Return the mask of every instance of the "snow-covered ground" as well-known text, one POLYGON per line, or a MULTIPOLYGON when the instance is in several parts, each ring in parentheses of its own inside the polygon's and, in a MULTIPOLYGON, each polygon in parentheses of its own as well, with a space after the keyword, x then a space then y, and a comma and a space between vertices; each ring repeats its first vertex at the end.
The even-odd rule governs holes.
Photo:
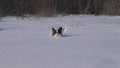
POLYGON ((115 16, 111 17, 107 16, 97 16, 89 15, 91 16, 85 15, 69 15, 71 16, 67 16, 61 17, 63 16, 52 17, 26 18, 22 20, 23 19, 18 19, 14 17, 9 17, 3 18, 0 22, 0 68, 120 68, 120 16, 115 16), (51 34, 51 28, 54 27, 60 27, 58 26, 62 26, 65 28, 64 35, 63 37, 52 37, 51 34))

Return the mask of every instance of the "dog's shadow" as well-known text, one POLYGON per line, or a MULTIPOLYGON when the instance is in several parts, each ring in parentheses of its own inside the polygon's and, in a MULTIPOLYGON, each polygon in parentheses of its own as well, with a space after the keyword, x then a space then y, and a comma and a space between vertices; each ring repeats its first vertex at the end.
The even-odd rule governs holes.
POLYGON ((81 35, 71 35, 65 34, 61 36, 64 37, 76 37, 81 35))
POLYGON ((0 31, 3 31, 2 27, 1 29, 0 27, 0 31))

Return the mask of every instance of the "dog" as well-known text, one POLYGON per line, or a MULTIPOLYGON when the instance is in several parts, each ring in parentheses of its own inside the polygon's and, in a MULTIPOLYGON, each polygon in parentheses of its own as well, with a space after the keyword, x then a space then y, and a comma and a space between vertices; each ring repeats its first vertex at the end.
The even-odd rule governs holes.
POLYGON ((61 27, 59 27, 58 30, 54 28, 52 28, 52 36, 62 36, 63 34, 62 35, 63 31, 63 28, 61 27))

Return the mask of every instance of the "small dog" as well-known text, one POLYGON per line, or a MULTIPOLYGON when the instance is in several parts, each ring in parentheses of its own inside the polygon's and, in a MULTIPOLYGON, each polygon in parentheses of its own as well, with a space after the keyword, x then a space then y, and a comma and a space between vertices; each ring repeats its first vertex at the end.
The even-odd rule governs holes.
POLYGON ((59 27, 57 31, 55 28, 52 28, 52 36, 62 36, 63 28, 61 27, 59 27))

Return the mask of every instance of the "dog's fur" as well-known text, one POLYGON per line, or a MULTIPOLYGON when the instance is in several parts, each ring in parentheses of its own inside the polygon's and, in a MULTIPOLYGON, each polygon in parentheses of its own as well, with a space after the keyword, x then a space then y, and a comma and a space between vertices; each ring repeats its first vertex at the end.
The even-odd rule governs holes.
POLYGON ((52 28, 52 36, 59 36, 57 35, 62 36, 62 34, 63 28, 61 27, 59 27, 58 30, 54 28, 52 28))

